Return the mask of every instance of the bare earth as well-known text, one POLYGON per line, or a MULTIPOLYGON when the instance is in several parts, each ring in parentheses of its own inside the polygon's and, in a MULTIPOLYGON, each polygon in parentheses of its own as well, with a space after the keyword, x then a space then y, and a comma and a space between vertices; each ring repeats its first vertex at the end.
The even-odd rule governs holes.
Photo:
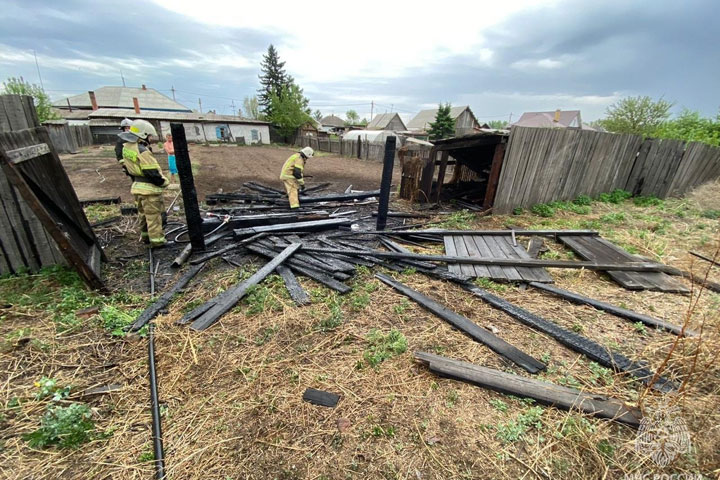
MULTIPOLYGON (((194 167, 196 187, 201 200, 207 194, 217 192, 221 187, 225 193, 237 190, 247 181, 254 181, 278 188, 283 188, 278 176, 283 163, 295 150, 282 147, 251 147, 190 145, 190 157, 194 167)), ((124 202, 131 202, 130 182, 115 161, 113 146, 98 146, 90 148, 79 154, 62 156, 62 162, 80 199, 121 196, 124 202)), ((307 185, 328 182, 333 183, 327 191, 342 192, 350 185, 355 189, 378 189, 383 165, 379 162, 321 154, 308 161, 305 172, 313 178, 307 180, 307 185)), ((167 176, 167 155, 155 148, 156 157, 167 176)), ((396 165, 392 182, 398 185, 400 178, 400 166, 396 165)))

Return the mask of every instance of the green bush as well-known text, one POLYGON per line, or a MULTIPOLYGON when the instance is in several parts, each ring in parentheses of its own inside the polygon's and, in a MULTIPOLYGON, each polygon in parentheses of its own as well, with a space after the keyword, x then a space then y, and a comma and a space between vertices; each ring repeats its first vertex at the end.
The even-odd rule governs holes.
POLYGON ((619 204, 632 197, 632 193, 619 189, 617 189, 610 193, 602 193, 598 196, 597 200, 604 203, 608 203, 619 204))
POLYGON ((663 205, 664 201, 654 196, 639 196, 633 198, 633 203, 637 206, 643 207, 663 205))
POLYGON ((536 204, 531 208, 531 212, 542 217, 553 217, 555 213, 555 209, 549 205, 545 204, 536 204))
POLYGON ((576 205, 581 206, 590 206, 592 202, 592 198, 587 195, 580 195, 572 202, 576 205))
POLYGON ((79 403, 74 403, 66 407, 56 406, 50 406, 41 420, 40 428, 24 437, 32 448, 44 448, 51 445, 56 445, 62 448, 76 448, 92 439, 95 426, 92 417, 92 412, 86 405, 79 403))

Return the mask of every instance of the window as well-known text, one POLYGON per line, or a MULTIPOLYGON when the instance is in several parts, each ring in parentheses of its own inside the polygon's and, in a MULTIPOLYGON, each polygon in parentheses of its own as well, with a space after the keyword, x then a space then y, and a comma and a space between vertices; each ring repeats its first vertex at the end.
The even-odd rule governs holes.
POLYGON ((251 141, 254 143, 258 141, 259 139, 259 134, 258 130, 254 129, 252 129, 251 132, 251 141))

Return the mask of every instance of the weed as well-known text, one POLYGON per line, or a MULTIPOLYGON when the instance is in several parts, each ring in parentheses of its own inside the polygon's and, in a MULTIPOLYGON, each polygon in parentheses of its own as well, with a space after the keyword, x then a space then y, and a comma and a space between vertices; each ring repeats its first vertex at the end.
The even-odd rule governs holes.
POLYGON ((249 306, 246 312, 247 315, 257 315, 267 310, 274 311, 278 311, 282 309, 282 305, 272 293, 272 289, 264 284, 259 284, 250 288, 243 302, 249 306))
POLYGON ((508 287, 507 285, 495 282, 488 278, 484 277, 477 277, 474 281, 475 284, 480 287, 488 290, 492 290, 498 292, 503 292, 507 291, 508 287))
POLYGON ((100 311, 100 317, 102 322, 102 326, 114 336, 124 336, 126 332, 125 328, 133 323, 139 314, 140 310, 132 310, 128 312, 124 311, 119 308, 112 305, 104 305, 100 311))
POLYGON ((61 448, 76 448, 92 439, 95 426, 92 417, 92 413, 88 406, 80 403, 74 403, 66 407, 58 406, 49 406, 42 419, 40 428, 24 437, 32 448, 44 448, 51 445, 57 445, 61 448))
POLYGON ((509 408, 507 403, 502 400, 498 399, 491 399, 490 402, 491 406, 497 410, 501 412, 506 412, 509 408))
POLYGON ((584 326, 578 323, 574 323, 571 327, 572 332, 581 333, 584 331, 584 326))
POLYGON ((580 388, 582 385, 573 375, 567 374, 563 377, 558 378, 557 383, 558 383, 565 386, 569 386, 575 388, 580 388))
POLYGON ((65 398, 69 395, 71 388, 70 386, 62 387, 58 385, 56 380, 48 377, 42 377, 35 385, 39 390, 36 395, 36 399, 41 400, 46 398, 52 396, 51 401, 59 401, 65 398))
POLYGON ((464 230, 471 229, 473 223, 476 219, 476 215, 468 210, 462 210, 453 213, 443 221, 437 224, 438 228, 453 229, 462 229, 464 230))
POLYGON ((532 213, 542 217, 553 217, 555 213, 555 209, 551 206, 546 204, 537 204, 531 207, 531 211, 532 213))
POLYGON ((644 335, 647 334, 647 329, 646 325, 639 321, 632 324, 635 331, 639 333, 644 335))
POLYGON ((370 297, 368 293, 360 291, 354 290, 352 295, 350 297, 350 302, 351 308, 355 311, 361 311, 365 309, 369 305, 370 301, 370 297))
POLYGON ((609 369, 604 367, 594 362, 589 363, 589 368, 592 374, 589 381, 595 385, 609 385, 613 383, 613 372, 609 369))
POLYGON ((259 335, 256 336, 254 341, 257 346, 265 345, 273 336, 277 329, 273 327, 265 327, 259 335))
POLYGON ((604 223, 617 224, 624 222, 626 219, 625 213, 621 212, 615 212, 604 215, 600 217, 600 221, 604 223))
POLYGON ((384 361, 395 355, 404 353, 407 349, 407 338, 399 331, 393 328, 387 335, 383 335, 378 329, 372 329, 368 334, 367 339, 370 345, 362 356, 369 365, 376 368, 384 361))
POLYGON ((584 417, 574 415, 570 415, 565 421, 560 431, 556 432, 554 436, 558 438, 575 438, 584 436, 586 434, 593 433, 596 429, 594 424, 584 417))
POLYGON ((384 426, 378 424, 373 426, 370 431, 370 435, 377 438, 381 437, 390 438, 395 437, 395 430, 394 426, 390 425, 384 426))
POLYGON ((637 206, 643 207, 656 206, 662 206, 664 203, 664 201, 656 197, 651 195, 652 196, 639 196, 633 198, 633 203, 637 206))
POLYGON ((451 408, 455 406, 457 403, 459 399, 459 395, 457 391, 453 389, 448 392, 447 397, 447 403, 446 401, 447 406, 451 408))
POLYGON ((406 311, 410 308, 410 304, 408 300, 406 299, 402 299, 400 303, 393 306, 393 312, 398 315, 404 315, 406 311))
POLYGON ((632 193, 619 189, 617 189, 610 193, 601 193, 597 198, 598 201, 605 203, 619 204, 632 197, 632 193))
POLYGON ((155 460, 154 454, 153 451, 145 451, 138 457, 138 461, 142 463, 151 462, 155 460))
POLYGON ((342 302, 341 298, 336 294, 334 293, 322 298, 324 299, 324 303, 328 304, 330 314, 322 320, 316 325, 317 329, 323 332, 327 332, 335 329, 343 324, 343 314, 341 306, 342 302))
POLYGON ((524 209, 521 207, 517 207, 513 209, 512 214, 515 215, 521 215, 524 213, 524 209))
POLYGON ((601 439, 596 445, 597 450, 604 456, 611 459, 614 455, 615 447, 606 439, 601 439))
POLYGON ((515 420, 505 423, 500 424, 496 426, 496 437, 504 443, 512 443, 518 440, 524 436, 530 428, 534 428, 539 429, 542 425, 541 417, 544 411, 543 407, 531 407, 525 412, 519 415, 515 420))
POLYGON ((407 267, 400 273, 405 276, 410 276, 414 275, 417 271, 415 267, 407 267))
POLYGON ((709 209, 701 212, 700 215, 701 217, 711 219, 720 219, 720 210, 709 209))
POLYGON ((572 202, 576 205, 583 206, 590 206, 592 202, 592 198, 587 195, 582 194, 584 195, 580 195, 572 202))
POLYGON ((543 363, 548 364, 550 363, 551 357, 550 353, 546 352, 547 353, 542 354, 541 358, 540 358, 543 363))

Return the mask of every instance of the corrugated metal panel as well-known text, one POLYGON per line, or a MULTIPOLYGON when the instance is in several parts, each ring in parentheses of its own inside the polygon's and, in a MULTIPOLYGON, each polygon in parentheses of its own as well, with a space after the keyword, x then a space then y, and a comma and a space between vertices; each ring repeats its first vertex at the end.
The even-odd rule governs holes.
POLYGON ((125 118, 136 119, 156 120, 179 121, 210 122, 233 123, 238 123, 264 125, 268 125, 268 122, 253 120, 235 116, 225 115, 190 113, 170 112, 148 111, 141 110, 141 114, 136 114, 133 109, 124 109, 102 108, 92 113, 89 116, 91 120, 107 118, 121 119, 125 118))
MULTIPOLYGON (((146 89, 129 87, 118 87, 108 86, 102 87, 94 91, 97 103, 99 107, 121 108, 133 108, 133 98, 137 98, 141 109, 149 109, 169 111, 188 112, 192 110, 151 88, 146 89)), ((91 102, 88 93, 84 93, 54 102, 53 105, 59 108, 67 108, 68 99, 72 107, 87 108, 91 108, 91 102)))

